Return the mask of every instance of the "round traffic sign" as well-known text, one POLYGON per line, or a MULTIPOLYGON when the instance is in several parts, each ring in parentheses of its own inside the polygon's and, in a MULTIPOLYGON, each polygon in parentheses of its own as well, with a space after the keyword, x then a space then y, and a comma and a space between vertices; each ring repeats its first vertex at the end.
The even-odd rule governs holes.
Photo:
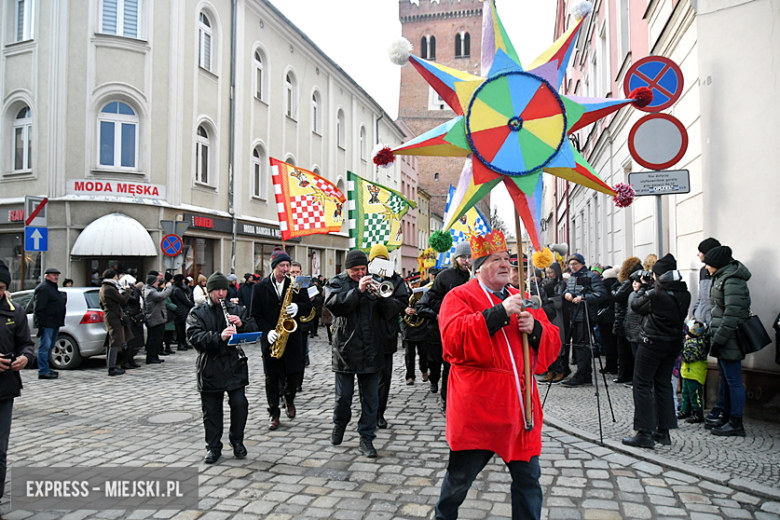
POLYGON ((181 238, 174 234, 171 234, 164 236, 161 242, 161 248, 163 253, 167 256, 173 257, 177 256, 181 254, 183 245, 181 238))
POLYGON ((684 83, 682 71, 677 64, 668 58, 660 56, 649 56, 639 60, 630 67, 626 74, 623 86, 624 93, 627 98, 634 89, 641 87, 650 88, 653 92, 653 101, 645 107, 635 107, 646 112, 658 112, 667 108, 677 101, 682 94, 684 83))
POLYGON ((682 123, 676 118, 667 114, 648 114, 639 120, 631 129, 628 140, 629 151, 634 159, 644 167, 655 170, 661 170, 672 166, 682 159, 688 147, 688 134, 682 123))

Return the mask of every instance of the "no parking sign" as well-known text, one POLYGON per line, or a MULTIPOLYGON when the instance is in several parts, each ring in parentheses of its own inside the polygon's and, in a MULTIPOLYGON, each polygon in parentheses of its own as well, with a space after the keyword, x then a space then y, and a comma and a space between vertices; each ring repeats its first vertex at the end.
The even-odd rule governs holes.
POLYGON ((677 64, 668 58, 660 56, 649 56, 639 60, 631 66, 627 72, 623 85, 624 92, 626 97, 635 89, 641 87, 646 87, 651 89, 653 93, 653 101, 645 107, 635 107, 639 110, 647 112, 659 112, 669 107, 676 102, 682 94, 684 83, 682 71, 677 64))

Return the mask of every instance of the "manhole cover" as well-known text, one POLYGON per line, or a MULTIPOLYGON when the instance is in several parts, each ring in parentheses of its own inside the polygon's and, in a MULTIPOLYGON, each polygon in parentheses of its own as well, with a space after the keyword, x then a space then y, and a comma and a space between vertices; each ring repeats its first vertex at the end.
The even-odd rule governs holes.
POLYGON ((184 412, 168 412, 147 417, 146 422, 153 424, 170 424, 186 422, 192 420, 194 416, 190 413, 184 412))

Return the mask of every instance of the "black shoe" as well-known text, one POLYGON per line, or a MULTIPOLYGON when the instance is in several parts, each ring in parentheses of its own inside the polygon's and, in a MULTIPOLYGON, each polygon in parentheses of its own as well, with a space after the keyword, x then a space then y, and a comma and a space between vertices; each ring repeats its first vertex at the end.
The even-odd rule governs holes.
POLYGON ((299 384, 296 388, 296 394, 302 392, 302 386, 300 385, 299 384))
POLYGON ((383 416, 383 414, 379 414, 377 418, 377 427, 381 429, 385 429, 389 426, 387 422, 383 416))
POLYGON ((587 386, 592 386, 592 377, 579 379, 575 376, 568 380, 561 383, 562 386, 572 388, 572 387, 587 386))
POLYGON ((431 382, 430 385, 430 392, 435 394, 436 393, 438 392, 438 383, 434 382, 431 382))
POLYGON ((212 464, 216 462, 221 456, 221 451, 215 450, 208 450, 207 453, 204 458, 204 462, 207 464, 212 464))
POLYGON ((132 365, 130 362, 126 362, 122 364, 122 368, 126 370, 130 370, 138 368, 141 366, 134 363, 132 365))
POLYGON ((166 356, 169 354, 164 350, 163 350, 159 352, 158 356, 166 356))
POLYGON ((665 445, 671 445, 672 443, 669 432, 668 430, 660 430, 660 429, 652 433, 652 437, 654 441, 660 444, 665 445))
POLYGON ((164 362, 164 360, 157 358, 153 358, 151 359, 147 359, 146 362, 147 366, 149 364, 159 364, 164 362))
POLYGON ((636 447, 648 448, 653 449, 655 442, 652 435, 648 432, 641 431, 637 431, 637 433, 632 437, 623 438, 622 443, 625 445, 636 447))
POLYGON ((272 430, 277 430, 280 426, 280 420, 279 416, 270 417, 268 429, 274 431, 272 430))
POLYGON ((676 415, 677 417, 677 419, 686 419, 692 416, 693 412, 687 411, 689 412, 686 412, 678 411, 676 415))
POLYGON ((342 443, 345 430, 347 426, 334 425, 331 438, 331 443, 334 445, 339 445, 342 443))
POLYGON ((365 456, 369 458, 376 458, 378 455, 377 451, 374 447, 371 439, 365 437, 361 437, 359 448, 360 452, 365 456))
POLYGON ((178 346, 176 350, 179 351, 184 351, 188 350, 187 348, 182 346, 178 346))
POLYGON ((729 420, 729 415, 724 411, 718 411, 714 416, 712 412, 705 418, 705 428, 708 429, 718 428, 725 425, 729 420))
POLYGON ((164 350, 165 353, 169 355, 173 355, 177 352, 170 348, 168 348, 164 350))
POLYGON ((746 433, 743 426, 742 417, 732 417, 727 423, 722 426, 712 428, 712 435, 723 436, 734 436, 745 437, 746 433))
POLYGON ((703 411, 695 411, 691 413, 691 417, 687 418, 685 422, 691 424, 696 424, 703 423, 704 421, 703 411))
POLYGON ((125 374, 125 370, 121 368, 115 367, 113 367, 108 369, 108 375, 111 376, 116 376, 125 374))
POLYGON ((235 458, 242 459, 246 457, 248 453, 247 448, 240 442, 234 443, 236 444, 231 444, 235 458))
POLYGON ((50 372, 46 373, 43 373, 38 375, 38 379, 57 379, 58 377, 58 373, 54 372, 50 372))
POLYGON ((137 363, 133 358, 126 363, 132 368, 140 368, 141 365, 137 363))

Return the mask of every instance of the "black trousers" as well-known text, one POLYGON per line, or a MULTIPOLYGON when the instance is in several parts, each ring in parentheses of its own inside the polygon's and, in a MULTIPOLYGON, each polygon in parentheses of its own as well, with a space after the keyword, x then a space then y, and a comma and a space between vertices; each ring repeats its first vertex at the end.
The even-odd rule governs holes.
POLYGON ((668 346, 640 344, 636 354, 634 373, 633 395, 635 408, 634 415, 634 430, 650 432, 657 428, 667 430, 677 428, 677 421, 673 398, 673 391, 671 383, 671 376, 679 351, 668 346))
POLYGON ((7 464, 7 453, 9 445, 9 440, 11 428, 13 406, 14 398, 8 399, 0 400, 0 499, 3 497, 6 478, 7 464))
POLYGON ((604 368, 608 373, 617 373, 618 369, 618 361, 617 338, 612 331, 612 323, 607 324, 599 324, 599 331, 605 351, 606 362, 604 368))
POLYGON ((427 373, 429 362, 427 356, 427 346, 426 342, 418 341, 404 341, 405 353, 405 362, 406 370, 405 379, 415 379, 415 359, 418 354, 419 356, 419 369, 422 374, 427 373))
POLYGON ((634 356, 631 344, 625 336, 617 336, 618 366, 619 369, 617 378, 619 382, 623 383, 632 381, 634 369, 634 356))
POLYGON ((161 349, 164 333, 165 324, 163 323, 152 327, 147 327, 146 356, 147 360, 159 359, 159 353, 161 349))
POLYGON ((590 344, 590 338, 588 329, 585 321, 576 321, 572 323, 572 345, 574 352, 577 368, 577 372, 573 377, 580 381, 592 381, 592 354, 590 344))
POLYGON ((311 330, 311 334, 312 336, 316 336, 318 335, 318 331, 320 319, 320 315, 315 315, 311 323, 312 327, 311 330))
POLYGON ((358 378, 359 395, 361 406, 361 412, 357 429, 360 436, 372 440, 376 437, 375 433, 377 421, 378 405, 378 392, 379 372, 364 374, 356 374, 335 372, 335 402, 333 420, 335 424, 345 428, 351 419, 351 405, 354 392, 354 378, 358 378))
POLYGON ((392 376, 393 360, 393 354, 384 354, 384 368, 379 372, 378 393, 378 414, 383 415, 387 407, 392 376))
POLYGON ((244 438, 244 431, 248 416, 248 401, 245 394, 245 387, 225 392, 201 392, 201 397, 206 446, 208 450, 221 451, 223 446, 221 440, 223 433, 223 410, 224 394, 227 393, 230 410, 230 422, 229 441, 234 446, 238 443, 242 443, 244 438))
MULTIPOLYGON (((302 382, 303 372, 285 373, 284 361, 273 358, 269 362, 273 366, 266 366, 265 375, 265 389, 269 413, 270 417, 280 417, 280 412, 279 401, 282 394, 289 403, 294 403, 297 388, 302 382), (284 375, 284 383, 280 390, 280 378, 284 375)), ((264 363, 268 363, 265 359, 264 363)))
POLYGON ((176 330, 165 330, 163 336, 163 343, 165 347, 166 350, 171 350, 171 346, 173 343, 173 339, 175 331, 176 330))
POLYGON ((442 344, 439 342, 428 342, 427 347, 428 366, 430 371, 429 381, 433 384, 438 384, 441 378, 443 361, 442 354, 442 344))
POLYGON ((184 321, 175 324, 176 328, 176 333, 178 348, 183 349, 188 346, 186 336, 186 321, 184 321))

